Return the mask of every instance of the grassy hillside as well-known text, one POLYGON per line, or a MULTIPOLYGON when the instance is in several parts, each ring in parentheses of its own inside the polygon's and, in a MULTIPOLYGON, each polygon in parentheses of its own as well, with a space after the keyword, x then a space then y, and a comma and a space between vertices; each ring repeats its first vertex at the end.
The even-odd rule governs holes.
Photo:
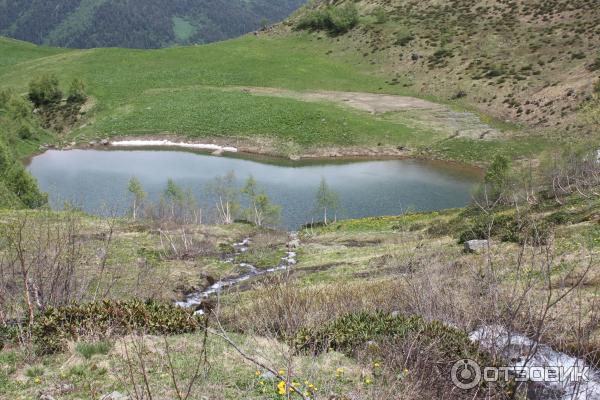
POLYGON ((600 76, 600 8, 595 0, 527 0, 491 1, 487 0, 395 1, 361 0, 354 2, 317 0, 300 12, 281 32, 286 32, 292 27, 311 30, 340 53, 357 53, 361 55, 361 65, 373 65, 389 83, 402 87, 419 96, 434 96, 444 101, 456 102, 504 120, 514 121, 533 128, 538 132, 549 132, 561 137, 578 138, 594 136, 598 131, 579 111, 589 99, 593 84, 600 76), (328 11, 342 8, 352 2, 358 11, 358 23, 347 32, 332 32, 332 27, 317 23, 328 11))
POLYGON ((51 2, 36 0, 23 1, 9 0, 0 2, 0 34, 36 43, 64 47, 84 48, 107 47, 158 48, 178 44, 205 43, 234 37, 258 29, 262 24, 280 21, 301 5, 304 0, 263 0, 241 1, 205 0, 201 1, 179 0, 166 2, 153 0, 118 1, 112 0, 64 0, 51 2))
POLYGON ((13 46, 3 45, 2 52, 16 59, 0 71, 3 86, 24 93, 31 78, 53 72, 65 84, 75 78, 83 80, 92 99, 81 125, 61 140, 69 143, 73 138, 82 142, 112 136, 175 134, 193 139, 222 141, 251 149, 280 155, 329 154, 396 154, 447 158, 469 162, 480 162, 499 150, 516 156, 530 154, 532 150, 544 147, 543 139, 525 137, 510 126, 493 119, 461 113, 461 105, 437 105, 433 103, 423 109, 413 108, 374 112, 346 106, 343 94, 335 96, 323 91, 364 92, 399 95, 412 94, 409 89, 386 81, 375 67, 360 62, 360 54, 336 51, 340 46, 306 33, 251 36, 209 45, 148 51, 118 49, 100 49, 58 52, 47 57, 18 60, 12 54, 23 52, 13 46), (494 131, 495 135, 478 141, 479 135, 462 135, 461 131, 468 132, 472 124, 481 132, 494 131))

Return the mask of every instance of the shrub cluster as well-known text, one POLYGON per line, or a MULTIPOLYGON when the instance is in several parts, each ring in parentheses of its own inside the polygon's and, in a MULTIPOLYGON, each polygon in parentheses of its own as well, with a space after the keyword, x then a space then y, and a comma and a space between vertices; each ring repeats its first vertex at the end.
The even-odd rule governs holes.
POLYGON ((19 161, 15 150, 25 141, 33 140, 41 130, 33 116, 31 106, 28 102, 19 95, 9 90, 0 91, 0 207, 22 208, 20 207, 37 208, 47 203, 46 195, 40 192, 35 181, 28 173, 19 161))
MULTIPOLYGON (((29 100, 37 107, 50 107, 58 105, 63 100, 63 93, 60 88, 58 76, 52 74, 48 74, 38 77, 30 82, 28 96, 29 100)), ((85 102, 87 98, 84 82, 76 78, 71 83, 67 95, 67 102, 73 104, 81 104, 85 102)))
POLYGON ((467 228, 460 232, 458 236, 458 242, 462 244, 467 241, 480 239, 481 240, 495 238, 503 242, 519 243, 520 244, 527 243, 535 245, 542 245, 548 242, 551 232, 551 225, 554 221, 541 220, 537 221, 527 217, 519 218, 513 215, 504 214, 486 215, 481 215, 475 216, 468 224, 467 228))
POLYGON ((466 333, 437 321, 428 322, 419 316, 395 316, 389 313, 379 312, 358 312, 347 314, 321 326, 309 328, 304 328, 297 333, 294 339, 294 347, 300 351, 311 351, 319 353, 331 350, 343 352, 348 355, 354 355, 357 350, 370 342, 379 343, 411 337, 417 334, 425 342, 430 344, 434 342, 443 349, 445 353, 457 358, 463 358, 474 357, 478 355, 477 347, 470 340, 466 333))
POLYGON ((128 301, 107 301, 73 305, 57 308, 50 308, 35 318, 33 330, 33 340, 39 352, 43 354, 51 353, 64 350, 67 340, 75 340, 82 337, 91 337, 102 338, 126 335, 132 333, 140 333, 158 335, 170 335, 194 332, 203 326, 201 318, 194 315, 192 311, 174 305, 152 301, 144 302, 137 300, 128 301))
POLYGON ((326 31, 332 35, 339 35, 347 32, 356 26, 359 20, 357 8, 353 3, 340 6, 330 6, 324 9, 318 9, 309 12, 302 17, 296 25, 297 30, 326 31))

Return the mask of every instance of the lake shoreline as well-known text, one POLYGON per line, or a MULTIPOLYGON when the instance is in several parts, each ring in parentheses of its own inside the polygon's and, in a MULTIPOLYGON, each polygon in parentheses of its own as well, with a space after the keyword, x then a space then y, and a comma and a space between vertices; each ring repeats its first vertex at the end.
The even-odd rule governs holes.
POLYGON ((349 161, 408 160, 423 161, 438 165, 447 165, 451 167, 473 172, 483 176, 486 168, 482 165, 458 161, 450 159, 424 156, 404 147, 395 147, 390 145, 370 147, 350 146, 326 146, 319 148, 300 151, 296 154, 291 152, 280 143, 276 143, 266 139, 226 138, 207 137, 202 140, 192 140, 181 135, 162 134, 164 135, 124 136, 115 136, 108 139, 77 143, 73 142, 64 146, 47 146, 25 158, 24 162, 27 166, 33 157, 42 154, 47 150, 53 149, 60 150, 83 149, 118 150, 133 149, 169 149, 207 154, 219 156, 247 158, 265 161, 279 162, 284 161, 295 163, 296 162, 349 161))

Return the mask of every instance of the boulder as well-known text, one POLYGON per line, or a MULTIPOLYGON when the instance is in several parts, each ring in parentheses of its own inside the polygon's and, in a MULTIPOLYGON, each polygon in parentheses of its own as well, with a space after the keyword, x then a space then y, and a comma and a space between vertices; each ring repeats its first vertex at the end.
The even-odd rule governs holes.
POLYGON ((102 144, 100 145, 108 146, 110 143, 111 142, 107 139, 102 139, 100 143, 102 144))
POLYGON ((469 240, 464 243, 464 251, 468 253, 474 253, 478 254, 482 253, 486 251, 488 247, 488 241, 486 240, 469 240))
POLYGON ((113 393, 107 394, 102 397, 101 396, 101 400, 130 400, 130 397, 117 391, 114 391, 113 393))

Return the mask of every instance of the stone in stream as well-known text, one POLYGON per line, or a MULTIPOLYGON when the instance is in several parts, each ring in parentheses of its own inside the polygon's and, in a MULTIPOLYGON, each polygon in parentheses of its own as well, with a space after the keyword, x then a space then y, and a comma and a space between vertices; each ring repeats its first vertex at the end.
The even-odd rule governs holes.
POLYGON ((488 247, 488 241, 486 240, 469 240, 464 243, 464 251, 468 253, 473 253, 480 254, 486 251, 488 247))

